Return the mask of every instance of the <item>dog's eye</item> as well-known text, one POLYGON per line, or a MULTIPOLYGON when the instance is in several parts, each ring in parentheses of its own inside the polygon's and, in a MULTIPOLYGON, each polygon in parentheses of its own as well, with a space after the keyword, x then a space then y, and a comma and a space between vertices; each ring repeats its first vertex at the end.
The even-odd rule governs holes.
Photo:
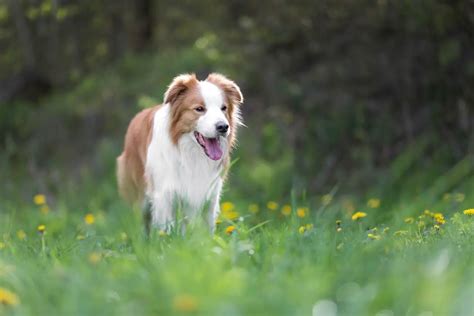
POLYGON ((224 104, 221 108, 222 111, 226 111, 227 110, 227 106, 225 105, 224 104))
POLYGON ((195 111, 200 112, 204 112, 205 111, 204 107, 200 106, 196 108, 195 107, 195 111))

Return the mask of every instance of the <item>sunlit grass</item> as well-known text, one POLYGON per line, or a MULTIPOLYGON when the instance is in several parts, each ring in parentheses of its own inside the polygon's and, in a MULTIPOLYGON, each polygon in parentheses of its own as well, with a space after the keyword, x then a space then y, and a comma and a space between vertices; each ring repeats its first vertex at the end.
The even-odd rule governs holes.
POLYGON ((474 274, 472 267, 472 239, 474 235, 474 219, 471 206, 472 200, 458 192, 457 198, 443 197, 422 209, 411 213, 396 209, 378 198, 348 202, 347 197, 327 196, 312 205, 309 201, 288 199, 254 202, 224 200, 215 235, 211 235, 203 224, 190 225, 186 233, 154 231, 150 239, 145 238, 139 212, 130 210, 120 203, 113 204, 109 210, 104 204, 85 211, 69 209, 66 201, 49 204, 50 212, 42 212, 40 207, 47 204, 48 198, 40 193, 20 212, 7 208, 0 216, 0 313, 37 315, 48 314, 175 314, 236 315, 263 314, 308 315, 313 311, 322 313, 337 310, 338 315, 412 314, 429 313, 436 315, 467 315, 473 306, 471 298, 474 293, 474 274), (380 212, 401 213, 389 220, 380 221, 380 212))

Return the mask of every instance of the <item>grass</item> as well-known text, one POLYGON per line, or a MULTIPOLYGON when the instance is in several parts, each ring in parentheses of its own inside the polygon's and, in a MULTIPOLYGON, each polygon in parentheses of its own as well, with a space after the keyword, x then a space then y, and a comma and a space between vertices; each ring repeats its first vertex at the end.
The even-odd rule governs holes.
MULTIPOLYGON (((3 198, 0 213, 0 303, 0 314, 13 315, 132 315, 181 314, 220 315, 311 315, 354 315, 473 315, 474 282, 473 255, 474 217, 462 212, 474 205, 474 197, 467 194, 473 188, 472 177, 456 190, 435 199, 430 195, 425 204, 430 212, 419 209, 413 212, 400 209, 399 203, 389 203, 374 197, 369 201, 326 195, 319 199, 287 197, 276 201, 252 203, 245 201, 226 202, 215 236, 211 236, 199 221, 189 228, 184 236, 179 234, 165 235, 156 231, 149 240, 144 237, 139 212, 133 211, 117 200, 113 182, 89 184, 87 194, 77 189, 60 193, 56 196, 39 196, 25 200, 3 198), (367 215, 356 220, 351 218, 356 210, 367 215), (81 199, 89 195, 86 203, 81 199)), ((423 203, 423 194, 416 202, 423 203)))

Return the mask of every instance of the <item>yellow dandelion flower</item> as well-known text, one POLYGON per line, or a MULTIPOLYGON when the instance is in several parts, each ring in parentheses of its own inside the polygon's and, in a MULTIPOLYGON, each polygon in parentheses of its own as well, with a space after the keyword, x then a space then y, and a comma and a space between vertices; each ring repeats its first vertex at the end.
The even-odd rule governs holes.
POLYGON ((231 225, 232 226, 228 226, 225 231, 225 233, 229 235, 236 231, 236 230, 235 226, 231 225))
POLYGON ((273 201, 269 201, 267 204, 267 208, 270 210, 274 211, 278 209, 278 205, 279 206, 277 202, 273 201))
POLYGON ((441 213, 435 213, 433 216, 433 217, 438 224, 444 224, 446 221, 443 214, 441 213))
POLYGON ((372 209, 379 208, 381 203, 380 199, 376 198, 372 198, 368 200, 367 205, 370 208, 374 208, 372 209))
POLYGON ((250 212, 254 214, 258 213, 259 212, 259 208, 258 204, 250 204, 248 208, 249 212, 250 212))
POLYGON ((302 218, 306 217, 308 212, 308 208, 306 207, 299 207, 298 209, 297 207, 297 212, 296 212, 298 217, 302 218))
POLYGON ((95 223, 95 216, 91 213, 87 213, 89 214, 86 214, 84 218, 84 222, 88 225, 91 225, 95 223))
POLYGON ((173 302, 173 309, 179 312, 186 312, 188 313, 197 311, 198 307, 198 303, 197 299, 193 296, 186 294, 182 294, 174 297, 173 302))
POLYGON ((33 200, 34 204, 38 205, 42 205, 46 204, 46 196, 42 194, 36 194, 33 198, 33 200))
POLYGON ((1 305, 10 306, 15 306, 19 304, 20 302, 19 297, 14 293, 4 288, 0 288, 0 303, 1 305))
POLYGON ((46 226, 42 224, 37 227, 37 231, 42 234, 46 231, 46 226))
POLYGON ((101 261, 102 257, 102 255, 100 253, 96 252, 92 252, 88 255, 88 259, 89 263, 93 264, 93 265, 97 264, 101 261))
POLYGON ((366 236, 369 236, 367 237, 374 240, 378 240, 382 238, 380 236, 375 234, 370 233, 366 236))
POLYGON ((299 233, 302 234, 305 232, 306 228, 305 226, 300 226, 298 230, 299 233))
POLYGON ((40 211, 41 213, 45 215, 49 213, 50 209, 48 205, 46 204, 45 204, 41 206, 40 211))
POLYGON ((465 195, 462 193, 456 193, 454 197, 454 200, 459 203, 463 202, 465 198, 465 195))
POLYGON ((474 216, 474 208, 470 208, 472 209, 467 209, 463 211, 463 214, 472 216, 473 214, 474 216))
POLYGON ((408 224, 412 224, 414 222, 414 218, 412 217, 408 217, 404 219, 404 222, 408 224))
POLYGON ((287 204, 282 207, 281 212, 284 216, 288 216, 291 215, 292 209, 293 208, 289 205, 287 204))
POLYGON ((228 201, 226 202, 221 203, 221 208, 222 212, 229 212, 234 210, 235 209, 235 205, 231 202, 228 201))
POLYGON ((5 243, 0 241, 0 250, 4 249, 5 247, 6 249, 6 244, 5 243))
POLYGON ((356 221, 367 216, 368 215, 364 212, 359 212, 361 211, 354 213, 351 218, 354 221, 356 221))
POLYGON ((321 197, 321 201, 324 206, 326 206, 330 204, 333 198, 334 197, 330 194, 326 194, 321 197))
POLYGON ((26 239, 26 235, 27 236, 24 230, 18 230, 16 234, 17 234, 17 238, 20 240, 22 240, 26 239))
POLYGON ((222 213, 222 217, 225 219, 230 220, 234 220, 238 218, 239 217, 239 213, 236 211, 232 210, 230 211, 223 211, 222 213))

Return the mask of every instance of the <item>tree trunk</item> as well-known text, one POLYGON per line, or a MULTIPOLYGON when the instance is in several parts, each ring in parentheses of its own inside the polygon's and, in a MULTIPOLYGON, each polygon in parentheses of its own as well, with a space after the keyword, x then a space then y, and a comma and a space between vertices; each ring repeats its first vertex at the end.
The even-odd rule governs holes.
POLYGON ((152 40, 153 36, 153 6, 151 0, 136 0, 134 5, 135 9, 135 17, 134 15, 135 25, 133 35, 132 45, 133 50, 138 51, 145 49, 149 44, 152 40))

